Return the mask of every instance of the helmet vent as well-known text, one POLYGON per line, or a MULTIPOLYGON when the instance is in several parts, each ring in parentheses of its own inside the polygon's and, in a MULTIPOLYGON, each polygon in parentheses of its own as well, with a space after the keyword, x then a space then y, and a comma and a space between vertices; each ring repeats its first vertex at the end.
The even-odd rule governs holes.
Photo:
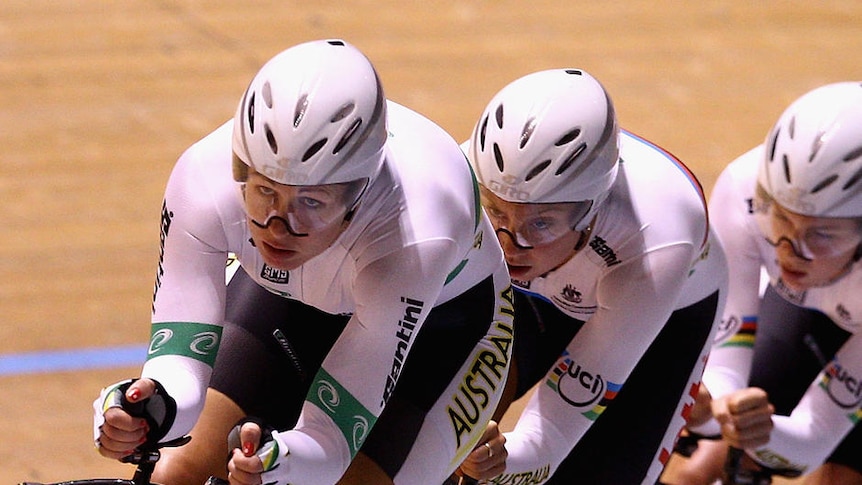
MULTIPOLYGON (((862 179, 862 168, 858 169, 842 187, 842 190, 847 190, 854 186, 862 179)), ((853 150, 843 157, 842 162, 849 162, 857 159, 858 158, 862 157, 862 146, 861 146, 853 150)))
POLYGON ((274 154, 278 154, 278 145, 274 135, 269 125, 264 123, 264 128, 267 141, 271 150, 274 154))
POLYGON ((525 124, 521 134, 519 148, 523 149, 530 139, 534 131, 536 124, 535 118, 531 117, 525 124))
POLYGON ((579 76, 583 74, 584 73, 580 70, 574 69, 565 69, 564 72, 571 75, 577 75, 579 76))
POLYGON ((788 128, 788 134, 791 140, 794 139, 795 135, 795 127, 796 117, 794 116, 790 121, 788 128))
POLYGON ((569 143, 575 139, 580 135, 581 131, 580 127, 576 127, 561 137, 555 144, 555 146, 561 146, 565 145, 569 143))
POLYGON ((271 86, 269 82, 263 84, 261 92, 262 96, 267 108, 272 109, 273 105, 271 86))
POLYGON ((822 146, 823 146, 825 133, 821 132, 815 139, 812 144, 811 151, 808 161, 811 162, 813 161, 822 146))
POLYGON ((327 142, 329 140, 326 138, 322 138, 324 139, 319 140, 310 146, 308 150, 303 154, 301 161, 305 162, 315 155, 327 142))
POLYGON ((785 180, 788 184, 792 183, 790 173, 790 166, 788 158, 786 154, 785 153, 782 157, 783 167, 784 172, 785 180))
POLYGON ((247 114, 246 118, 248 122, 248 128, 251 134, 254 134, 254 129, 255 107, 255 93, 252 93, 247 107, 247 114))
POLYGON ((333 155, 337 154, 352 138, 362 123, 362 119, 358 117, 351 125, 347 131, 338 142, 332 151, 333 155))
POLYGON ((495 118, 498 128, 502 129, 503 125, 503 113, 504 115, 503 104, 499 105, 495 112, 495 118))
POLYGON ((579 156, 587 147, 586 143, 581 143, 578 147, 561 165, 555 173, 557 176, 561 174, 567 170, 576 160, 579 156))
POLYGON ((842 186, 842 190, 847 190, 849 189, 862 179, 862 169, 860 169, 842 186))
POLYGON ((294 111, 294 115, 293 124, 294 128, 298 127, 302 121, 305 115, 308 105, 308 98, 307 94, 303 94, 298 100, 294 111))
POLYGON ((502 155, 499 148, 498 144, 494 143, 493 148, 494 156, 498 170, 502 173, 504 170, 504 164, 502 155))
POLYGON ((330 120, 331 124, 342 120, 355 109, 355 104, 351 102, 344 105, 339 111, 334 114, 330 120))
POLYGON ((769 143, 768 152, 768 159, 770 162, 774 160, 776 150, 777 142, 778 137, 780 132, 780 128, 774 132, 769 143))
POLYGON ((820 191, 834 183, 838 178, 838 174, 833 174, 822 181, 812 188, 811 193, 815 194, 820 191))
POLYGON ((856 159, 862 156, 862 146, 861 146, 853 150, 846 155, 843 159, 844 162, 848 162, 856 159))
POLYGON ((487 131, 487 127, 489 119, 489 116, 486 116, 482 122, 480 129, 480 149, 484 151, 487 131))
POLYGON ((524 180, 528 182, 547 168, 551 164, 551 160, 545 160, 532 169, 526 176, 524 180))

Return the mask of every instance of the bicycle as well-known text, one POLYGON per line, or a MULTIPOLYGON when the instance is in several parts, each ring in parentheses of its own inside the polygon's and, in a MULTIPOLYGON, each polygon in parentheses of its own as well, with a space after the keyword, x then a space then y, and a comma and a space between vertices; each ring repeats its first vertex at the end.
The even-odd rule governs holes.
MULTIPOLYGON (((182 446, 190 440, 188 436, 174 441, 162 444, 156 449, 138 451, 122 459, 122 462, 136 465, 135 471, 131 479, 113 478, 102 478, 76 479, 64 481, 43 483, 39 482, 19 482, 19 485, 158 485, 151 482, 151 478, 156 464, 160 457, 159 449, 165 447, 182 446)), ((469 477, 464 476, 452 482, 452 485, 478 485, 478 481, 469 477)), ((203 485, 229 485, 229 482, 223 479, 211 476, 203 485)), ((447 481, 445 485, 451 483, 447 481)))
MULTIPOLYGON (((745 464, 745 451, 739 448, 730 445, 723 469, 724 475, 720 483, 724 485, 772 485, 774 476, 780 476, 790 478, 798 477, 801 473, 794 470, 775 470, 760 466, 753 467, 745 464)), ((697 441, 703 439, 713 440, 722 438, 718 436, 704 436, 689 432, 689 433, 679 438, 674 451, 684 457, 690 457, 697 447, 697 441)))
MULTIPOLYGON (((21 482, 17 485, 155 485, 150 481, 156 464, 161 455, 159 449, 166 447, 182 446, 191 440, 189 436, 158 445, 155 449, 137 450, 132 454, 121 459, 122 462, 137 465, 131 479, 111 478, 100 478, 78 479, 56 482, 45 483, 37 482, 21 482)), ((205 485, 227 485, 227 481, 211 477, 205 485)))
MULTIPOLYGON (((156 464, 161 456, 160 448, 175 447, 186 445, 191 439, 189 435, 172 440, 149 446, 145 446, 135 450, 132 454, 122 458, 120 462, 136 465, 134 473, 131 479, 113 478, 100 478, 78 479, 47 483, 37 482, 21 482, 17 485, 154 485, 151 480, 156 464)), ((134 417, 145 417, 145 401, 130 404, 123 393, 120 404, 122 408, 134 417)), ((228 481, 211 476, 204 485, 229 485, 228 481)))
MULTIPOLYGON (((120 462, 136 465, 134 473, 131 479, 113 478, 99 478, 77 479, 54 482, 19 482, 18 485, 159 485, 150 481, 156 465, 161 456, 160 448, 185 446, 191 439, 189 435, 166 442, 157 444, 149 448, 136 449, 134 453, 121 459, 120 462)), ((144 417, 144 403, 130 403, 123 394, 121 400, 121 407, 133 416, 144 417)), ((454 475, 442 485, 478 485, 479 481, 467 476, 456 477, 454 475)), ((203 485, 229 485, 228 481, 211 475, 203 485)))

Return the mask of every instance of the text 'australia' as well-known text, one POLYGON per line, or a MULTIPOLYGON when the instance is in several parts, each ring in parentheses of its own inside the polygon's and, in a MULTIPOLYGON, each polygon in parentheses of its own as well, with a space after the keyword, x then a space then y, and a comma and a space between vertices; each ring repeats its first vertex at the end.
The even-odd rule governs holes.
POLYGON ((478 423, 484 426, 484 421, 481 421, 482 412, 488 408, 497 389, 505 381, 511 354, 514 331, 511 322, 514 315, 513 289, 509 287, 500 294, 503 304, 497 310, 498 314, 494 322, 493 330, 486 338, 490 344, 490 348, 480 351, 476 354, 467 374, 463 377, 457 393, 453 398, 453 402, 447 409, 455 435, 457 446, 461 448, 463 436, 470 434, 478 423))

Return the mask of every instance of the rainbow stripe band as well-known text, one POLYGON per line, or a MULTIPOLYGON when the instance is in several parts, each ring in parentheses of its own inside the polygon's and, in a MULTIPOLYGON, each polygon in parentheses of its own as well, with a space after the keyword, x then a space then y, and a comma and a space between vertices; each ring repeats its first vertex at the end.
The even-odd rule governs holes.
POLYGON ((721 344, 720 347, 738 347, 753 348, 755 340, 757 325, 757 316, 744 316, 739 330, 726 341, 721 344))

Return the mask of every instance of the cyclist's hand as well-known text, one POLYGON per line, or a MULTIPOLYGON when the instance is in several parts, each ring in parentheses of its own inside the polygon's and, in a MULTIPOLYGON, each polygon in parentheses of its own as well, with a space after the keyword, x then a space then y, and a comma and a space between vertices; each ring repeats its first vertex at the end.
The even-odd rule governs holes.
POLYGON ((230 460, 228 464, 228 475, 230 483, 234 485, 258 485, 263 482, 270 483, 287 482, 288 466, 281 466, 289 454, 288 447, 276 430, 257 419, 252 417, 247 417, 240 421, 228 435, 228 448, 230 452, 230 460))
POLYGON ((687 427, 694 428, 707 422, 712 417, 711 406, 712 397, 705 385, 702 382, 699 387, 695 402, 691 409, 687 424, 687 427))
POLYGON ((103 389, 99 397, 94 402, 94 436, 96 447, 101 455, 109 458, 120 459, 133 453, 135 449, 146 442, 148 433, 150 429, 148 422, 144 417, 134 417, 122 408, 123 403, 122 396, 131 404, 140 402, 152 396, 155 392, 156 384, 151 379, 139 379, 128 385, 129 381, 123 381, 107 387, 103 389), (129 386, 123 391, 125 385, 129 386))
POLYGON ((769 441, 771 431, 773 427, 772 416, 775 407, 769 403, 767 394, 763 389, 753 387, 740 390, 718 399, 712 401, 712 414, 721 425, 722 436, 726 442, 732 446, 743 449, 761 446, 769 441))
POLYGON ((495 421, 490 421, 478 444, 459 467, 458 474, 464 475, 481 480, 490 479, 502 474, 505 470, 508 453, 505 447, 506 438, 500 431, 495 421))
POLYGON ((263 433, 259 425, 251 422, 242 423, 239 433, 241 448, 236 448, 231 451, 231 457, 228 464, 229 480, 232 485, 258 485, 262 483, 261 476, 264 470, 261 459, 257 455, 258 445, 261 441, 263 433))

